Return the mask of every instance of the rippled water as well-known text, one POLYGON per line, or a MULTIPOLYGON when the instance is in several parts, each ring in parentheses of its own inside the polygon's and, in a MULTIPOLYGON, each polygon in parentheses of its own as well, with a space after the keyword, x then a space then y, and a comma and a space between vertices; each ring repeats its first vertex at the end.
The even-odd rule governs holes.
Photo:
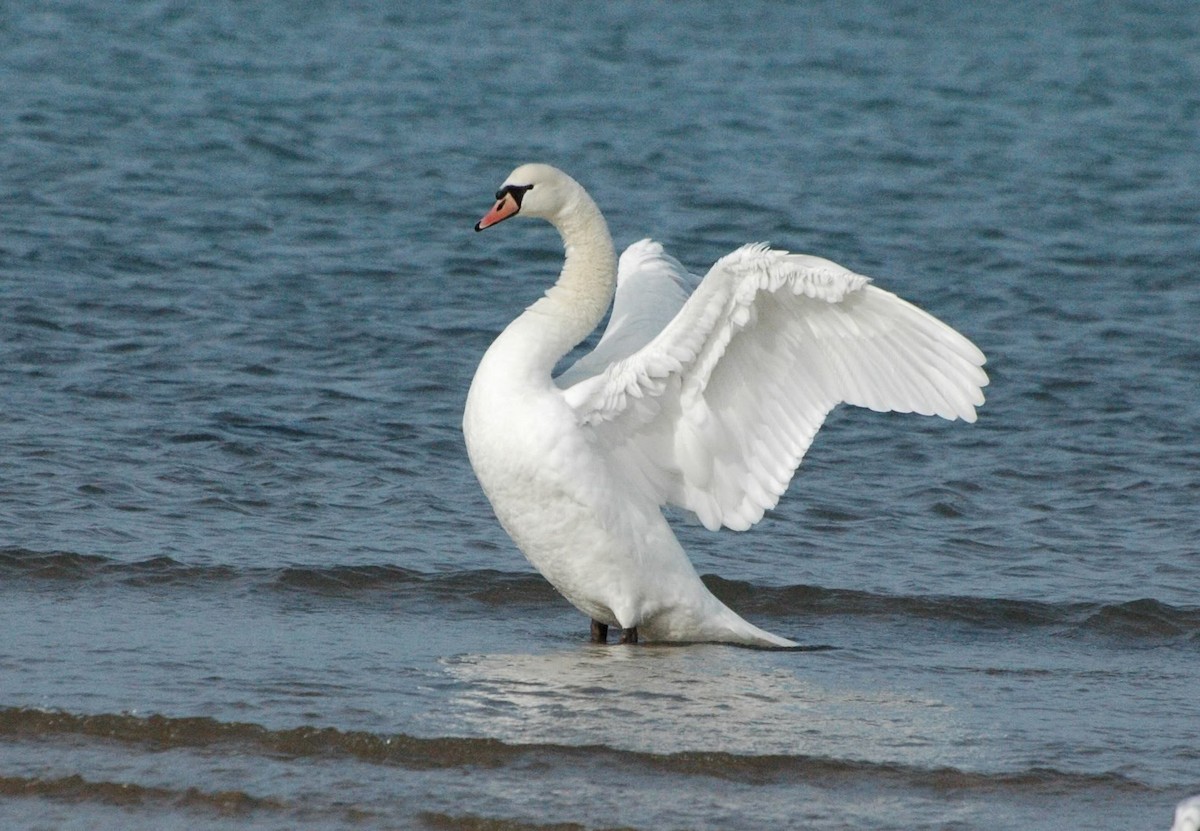
POLYGON ((1200 280, 1200 22, 1189 2, 857 7, 849 4, 441 4, 17 2, 0 10, 0 827, 11 828, 628 828, 1167 829, 1175 800, 1200 790, 1200 511, 1200 280), (832 258, 925 307, 971 337, 989 355, 990 397, 975 426, 841 409, 826 422, 785 501, 749 534, 712 534, 683 523, 678 532, 714 591, 753 621, 811 647, 786 654, 718 646, 601 648, 586 644, 586 621, 531 571, 498 527, 467 466, 458 425, 473 367, 494 335, 552 280, 560 257, 556 235, 532 222, 470 232, 510 168, 530 158, 558 163, 590 187, 622 245, 651 234, 694 270, 753 239, 832 258))

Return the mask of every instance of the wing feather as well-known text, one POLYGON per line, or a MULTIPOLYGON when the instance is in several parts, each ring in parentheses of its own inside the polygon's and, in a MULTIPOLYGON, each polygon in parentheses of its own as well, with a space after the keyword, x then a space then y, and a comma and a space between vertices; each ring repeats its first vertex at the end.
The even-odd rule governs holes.
POLYGON ((564 389, 584 379, 603 372, 609 365, 636 352, 654 338, 679 311, 699 281, 698 277, 688 272, 679 261, 665 253, 661 244, 648 238, 631 244, 619 258, 616 292, 608 324, 600 340, 592 351, 582 357, 555 379, 558 386, 564 389))
MULTIPOLYGON (((748 244, 718 261, 668 322, 639 346, 565 388, 564 396, 578 418, 623 468, 637 468, 633 480, 659 501, 693 511, 708 528, 747 529, 777 503, 830 409, 843 402, 880 411, 912 412, 974 421, 987 381, 983 354, 967 339, 927 313, 828 260, 748 244)), ((688 273, 655 244, 644 240, 637 254, 654 269, 688 273)))

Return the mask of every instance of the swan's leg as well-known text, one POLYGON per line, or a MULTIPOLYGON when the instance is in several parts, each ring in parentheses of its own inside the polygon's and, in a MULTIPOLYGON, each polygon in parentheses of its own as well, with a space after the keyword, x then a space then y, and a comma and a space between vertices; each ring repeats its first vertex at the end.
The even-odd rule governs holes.
POLYGON ((619 643, 624 644, 634 644, 638 643, 638 632, 636 627, 622 629, 619 643))
POLYGON ((593 619, 591 621, 591 643, 607 643, 608 625, 593 619))

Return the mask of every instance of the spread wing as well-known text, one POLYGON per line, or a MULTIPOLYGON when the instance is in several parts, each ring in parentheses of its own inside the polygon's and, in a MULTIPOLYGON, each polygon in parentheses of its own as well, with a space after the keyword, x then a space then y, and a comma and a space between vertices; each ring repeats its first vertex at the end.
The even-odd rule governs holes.
POLYGON ((644 347, 675 317, 701 279, 688 272, 678 260, 665 253, 661 244, 648 238, 631 244, 621 256, 618 264, 616 294, 607 327, 593 351, 585 355, 555 379, 555 383, 563 389, 604 371, 610 364, 628 357, 644 347))
POLYGON ((633 351, 625 353, 563 390, 579 421, 614 458, 614 469, 626 471, 631 486, 660 501, 693 511, 707 528, 747 529, 778 502, 828 412, 840 402, 882 411, 912 412, 974 422, 987 380, 984 355, 969 340, 927 313, 829 260, 747 245, 720 259, 670 321, 633 351))

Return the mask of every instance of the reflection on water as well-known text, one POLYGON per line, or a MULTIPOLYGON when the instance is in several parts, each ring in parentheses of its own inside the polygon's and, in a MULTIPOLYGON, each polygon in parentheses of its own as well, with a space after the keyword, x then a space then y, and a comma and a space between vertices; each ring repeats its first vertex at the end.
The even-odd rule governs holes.
POLYGON ((736 754, 767 754, 885 761, 912 765, 968 763, 972 741, 951 706, 940 700, 912 696, 896 689, 870 689, 836 681, 837 658, 797 652, 792 666, 780 666, 779 655, 721 646, 698 645, 685 647, 589 648, 538 654, 465 655, 445 661, 446 671, 462 684, 450 709, 469 724, 469 730, 509 742, 597 745, 657 754, 687 751, 721 751, 736 754), (967 758, 949 759, 946 748, 960 747, 967 758), (811 673, 814 661, 822 665, 811 673))

